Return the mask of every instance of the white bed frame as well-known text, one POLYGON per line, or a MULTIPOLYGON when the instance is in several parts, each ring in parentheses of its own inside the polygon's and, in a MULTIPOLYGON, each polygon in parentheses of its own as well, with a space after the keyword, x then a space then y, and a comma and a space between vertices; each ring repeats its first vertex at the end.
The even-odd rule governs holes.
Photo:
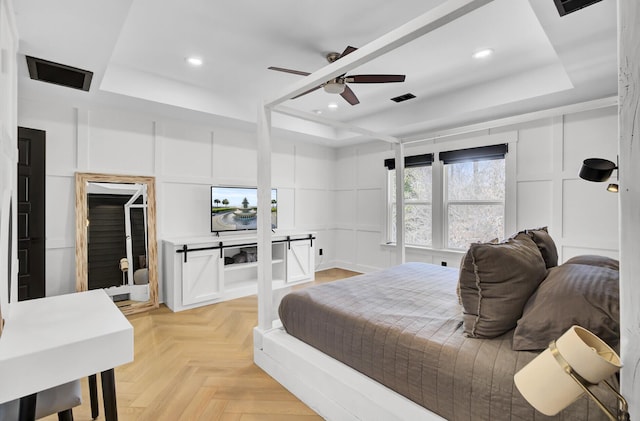
MULTIPOLYGON (((281 328, 272 326, 273 305, 272 291, 271 255, 271 226, 260 221, 269 221, 271 178, 271 115, 273 111, 366 135, 395 145, 395 158, 397 162, 404 162, 404 146, 400 139, 294 110, 278 105, 291 98, 434 30, 489 3, 494 0, 450 0, 376 40, 362 47, 340 60, 330 64, 301 80, 277 98, 258 107, 258 254, 263 256, 258 264, 258 326, 254 331, 254 362, 324 418, 331 420, 418 420, 434 421, 442 418, 366 376, 335 360, 289 335, 281 328)), ((396 200, 397 248, 396 262, 400 264, 405 262, 404 231, 404 195, 399 195, 396 200)), ((403 192, 404 166, 397 166, 396 191, 403 192)))
POLYGON ((254 329, 254 362, 326 420, 358 420, 413 421, 417 420, 432 421, 440 421, 444 419, 383 385, 286 333, 283 328, 279 327, 264 331, 258 328, 254 329))
MULTIPOLYGON (((491 2, 493 0, 448 0, 443 4, 302 79, 273 100, 262 103, 258 108, 258 252, 262 257, 258 265, 258 326, 254 331, 254 362, 323 417, 330 420, 442 420, 442 418, 371 379, 287 334, 281 327, 273 327, 272 320, 275 306, 272 296, 270 205, 271 177, 271 113, 275 112, 343 129, 395 144, 395 162, 404 162, 404 146, 400 139, 281 106, 283 102, 432 31, 491 2)), ((629 59, 621 62, 620 103, 620 129, 621 168, 629 172, 621 174, 621 219, 626 227, 621 233, 621 256, 637 254, 637 238, 640 234, 640 223, 633 224, 631 220, 637 221, 637 205, 640 201, 640 169, 631 163, 640 156, 639 148, 632 148, 634 136, 640 139, 640 114, 634 113, 640 102, 640 89, 636 89, 637 65, 637 43, 640 31, 634 30, 640 10, 635 0, 618 0, 618 6, 625 10, 619 23, 621 55, 629 59)), ((640 342, 635 323, 625 326, 627 320, 637 320, 638 312, 630 306, 621 306, 621 320, 623 365, 636 368, 640 362, 640 342)), ((397 265, 405 262, 404 223, 404 199, 402 194, 403 166, 399 164, 396 168, 396 199, 397 265)), ((640 293, 633 274, 640 270, 640 262, 632 258, 621 260, 621 287, 632 294, 620 294, 627 304, 640 293)), ((633 391, 640 388, 640 370, 622 371, 622 390, 629 401, 631 414, 640 413, 640 402, 633 391)))

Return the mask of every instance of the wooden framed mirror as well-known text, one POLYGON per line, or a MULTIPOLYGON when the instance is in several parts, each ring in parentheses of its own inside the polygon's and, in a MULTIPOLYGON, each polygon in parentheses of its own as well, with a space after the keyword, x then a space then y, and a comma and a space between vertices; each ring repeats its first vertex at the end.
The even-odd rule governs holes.
POLYGON ((76 291, 83 291, 103 288, 113 299, 125 315, 132 314, 158 307, 158 285, 155 192, 155 178, 150 176, 137 176, 89 173, 76 173, 75 179, 76 187, 76 291))

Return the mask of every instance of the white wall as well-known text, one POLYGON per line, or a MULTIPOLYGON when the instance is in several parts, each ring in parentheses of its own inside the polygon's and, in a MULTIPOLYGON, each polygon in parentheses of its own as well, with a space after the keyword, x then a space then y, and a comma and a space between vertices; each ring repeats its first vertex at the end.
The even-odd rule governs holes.
MULTIPOLYGON (((75 108, 68 104, 22 99, 19 103, 19 125, 47 131, 47 296, 70 292, 75 289, 74 172, 85 171, 156 176, 157 187, 158 238, 209 235, 209 187, 214 184, 256 186, 256 134, 159 117, 154 115, 106 108, 75 108)), ((618 258, 618 197, 605 190, 605 185, 583 181, 577 177, 582 160, 589 157, 601 157, 615 161, 617 153, 617 109, 610 107, 452 137, 444 142, 413 144, 406 147, 406 155, 503 142, 510 142, 507 170, 512 176, 506 216, 507 236, 518 229, 547 226, 558 247, 561 261, 579 254, 600 254, 618 258)), ((386 171, 382 160, 395 156, 391 146, 383 142, 366 144, 335 149, 291 140, 273 139, 272 184, 278 188, 279 228, 318 231, 316 250, 323 249, 324 255, 315 257, 319 268, 341 267, 366 272, 395 264, 395 247, 386 245, 386 171)), ((406 260, 459 265, 461 252, 408 248, 406 260)))
MULTIPOLYGON (((577 254, 599 254, 618 258, 618 195, 606 191, 606 183, 591 183, 577 178, 583 160, 590 157, 600 157, 615 161, 617 154, 617 107, 611 107, 550 118, 453 137, 441 143, 426 142, 405 147, 405 155, 490 144, 509 142, 509 154, 507 158, 508 190, 505 237, 520 229, 547 226, 558 247, 561 262, 577 254)), ((360 271, 369 271, 393 265, 395 261, 395 247, 383 244, 386 240, 386 171, 382 161, 395 155, 389 144, 377 143, 340 148, 337 153, 336 166, 336 206, 334 227, 337 253, 336 265, 360 271)), ((406 261, 421 261, 439 264, 444 261, 450 266, 458 266, 462 254, 443 250, 436 250, 408 247, 406 261)))
POLYGON ((13 299, 17 299, 17 265, 16 216, 17 203, 16 199, 17 153, 16 109, 17 97, 17 72, 16 55, 18 44, 18 39, 10 1, 0 0, 0 318, 3 307, 6 311, 9 300, 8 289, 10 282, 13 287, 12 293, 13 299), (9 235, 10 228, 13 233, 10 244, 9 235), (12 213, 12 220, 8 217, 12 213), (8 250, 12 250, 11 257, 8 250))
MULTIPOLYGON (((75 246, 74 173, 78 171, 155 176, 157 192, 157 238, 210 235, 210 185, 256 186, 256 134, 170 119, 149 114, 99 107, 79 108, 63 103, 24 99, 19 100, 18 125, 46 131, 46 292, 48 296, 72 292, 75 288, 75 246)), ((331 215, 334 159, 335 151, 330 148, 305 143, 274 139, 272 185, 278 189, 278 229, 296 229, 317 231, 317 248, 332 250, 333 233, 327 230, 331 215)), ((324 267, 333 259, 325 256, 324 267)), ((160 299, 164 296, 160 281, 160 299)), ((159 246, 160 262, 164 259, 159 246)))
MULTIPOLYGON (((519 129, 517 177, 518 181, 518 228, 549 225, 551 233, 558 247, 560 262, 579 254, 598 254, 618 258, 618 195, 605 190, 608 183, 595 183, 582 180, 578 176, 583 160, 592 157, 604 158, 616 162, 617 152, 617 107, 610 107, 538 121, 523 125, 519 129)), ((615 171, 611 181, 615 183, 615 171)))

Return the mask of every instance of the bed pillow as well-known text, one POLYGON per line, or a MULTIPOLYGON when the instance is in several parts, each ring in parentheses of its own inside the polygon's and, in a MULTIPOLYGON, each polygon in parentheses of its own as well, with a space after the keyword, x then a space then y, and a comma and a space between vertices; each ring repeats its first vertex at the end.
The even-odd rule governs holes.
POLYGON ((463 259, 459 277, 460 300, 463 306, 464 333, 469 337, 480 338, 491 338, 496 337, 514 328, 529 298, 544 278, 546 273, 545 263, 536 245, 528 235, 520 234, 501 243, 478 243, 472 244, 463 259))
POLYGON ((547 269, 558 266, 558 254, 556 245, 551 236, 549 235, 547 227, 541 227, 543 228, 529 229, 525 230, 519 233, 520 234, 524 233, 530 236, 537 246, 544 260, 547 269))
POLYGON ((615 259, 603 256, 595 255, 580 255, 571 258, 564 263, 567 264, 582 264, 587 265, 604 267, 618 271, 619 269, 619 261, 615 259))
POLYGON ((592 332, 615 349, 619 341, 619 271, 610 268, 590 265, 566 263, 550 270, 547 276, 526 304, 522 317, 518 321, 513 338, 513 349, 518 351, 529 350, 540 350, 546 348, 550 341, 558 338, 573 325, 579 325, 592 332))

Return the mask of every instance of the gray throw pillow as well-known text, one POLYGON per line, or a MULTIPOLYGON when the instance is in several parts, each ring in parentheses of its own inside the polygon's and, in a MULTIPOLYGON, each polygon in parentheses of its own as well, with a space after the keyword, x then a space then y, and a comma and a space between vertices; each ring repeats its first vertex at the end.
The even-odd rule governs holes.
POLYGON ((547 347, 550 341, 558 338, 573 325, 578 325, 590 331, 615 349, 619 340, 619 271, 610 268, 590 265, 566 263, 550 270, 547 276, 526 304, 522 317, 518 321, 513 338, 513 349, 518 351, 529 350, 541 350, 547 347))
POLYGON ((542 228, 528 229, 517 234, 527 234, 535 242, 544 260, 547 269, 554 267, 558 265, 558 254, 556 245, 551 236, 549 235, 547 227, 540 227, 542 228))
POLYGON ((544 278, 546 273, 545 263, 536 244, 528 235, 520 234, 501 243, 476 243, 471 245, 462 262, 459 279, 460 298, 463 308, 464 333, 469 337, 480 338, 492 338, 501 335, 515 327, 529 298, 544 278))

